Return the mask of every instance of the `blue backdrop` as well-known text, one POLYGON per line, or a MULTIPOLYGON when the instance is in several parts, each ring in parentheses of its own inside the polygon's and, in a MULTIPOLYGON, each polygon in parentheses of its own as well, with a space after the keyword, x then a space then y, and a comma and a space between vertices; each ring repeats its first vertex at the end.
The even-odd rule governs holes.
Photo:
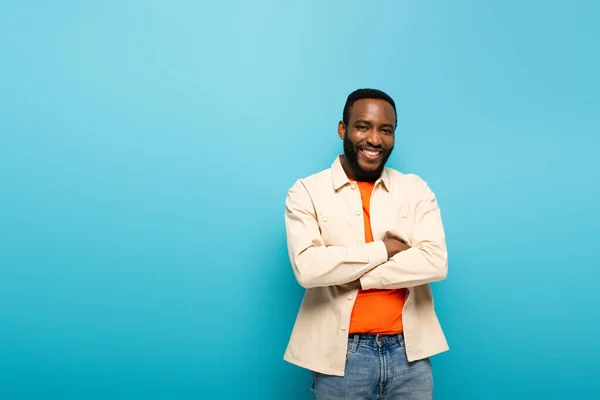
POLYGON ((450 262, 448 280, 434 285, 437 309, 452 350, 434 358, 436 399, 589 399, 599 395, 600 327, 597 308, 600 303, 598 246, 600 62, 598 48, 600 3, 596 1, 373 1, 130 1, 88 2, 3 1, 0 7, 0 399, 307 399, 311 374, 281 360, 304 291, 296 284, 287 258, 283 220, 285 193, 295 180, 328 167, 342 147, 335 129, 347 94, 358 87, 382 88, 395 98, 398 108, 397 146, 389 165, 424 177, 439 197, 447 232, 450 262))

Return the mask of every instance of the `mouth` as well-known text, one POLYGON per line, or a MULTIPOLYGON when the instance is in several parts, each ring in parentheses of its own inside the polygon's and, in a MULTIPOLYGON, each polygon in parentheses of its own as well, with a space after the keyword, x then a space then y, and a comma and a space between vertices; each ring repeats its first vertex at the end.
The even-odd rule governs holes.
POLYGON ((364 148, 359 150, 360 154, 367 158, 369 160, 376 160, 380 158, 383 152, 381 149, 364 149, 364 148))

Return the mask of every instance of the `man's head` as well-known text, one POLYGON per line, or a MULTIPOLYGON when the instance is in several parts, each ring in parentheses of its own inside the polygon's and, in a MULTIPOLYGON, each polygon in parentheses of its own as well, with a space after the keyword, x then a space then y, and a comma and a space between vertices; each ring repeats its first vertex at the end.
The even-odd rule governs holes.
POLYGON ((392 98, 382 91, 371 89, 359 89, 350 94, 347 99, 343 112, 343 118, 338 125, 338 134, 344 142, 344 168, 349 178, 361 181, 376 181, 381 174, 394 146, 395 129, 397 124, 395 103, 392 98))

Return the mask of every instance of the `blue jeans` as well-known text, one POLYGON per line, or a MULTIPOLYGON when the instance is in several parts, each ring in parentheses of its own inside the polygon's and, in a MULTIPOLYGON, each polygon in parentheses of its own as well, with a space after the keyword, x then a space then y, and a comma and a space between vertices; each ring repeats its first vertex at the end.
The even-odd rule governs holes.
POLYGON ((431 364, 429 359, 408 362, 404 346, 404 338, 402 334, 396 335, 375 335, 349 334, 348 352, 344 377, 334 376, 313 372, 312 394, 315 400, 389 400, 393 399, 408 400, 431 400, 433 392, 433 381, 431 364))

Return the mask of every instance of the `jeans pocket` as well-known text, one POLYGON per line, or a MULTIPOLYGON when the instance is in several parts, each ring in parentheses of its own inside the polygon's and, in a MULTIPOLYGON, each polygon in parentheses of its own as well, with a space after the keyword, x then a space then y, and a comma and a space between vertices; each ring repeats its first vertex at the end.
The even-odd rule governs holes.
POLYGON ((403 334, 399 334, 398 336, 398 340, 400 347, 404 349, 405 347, 405 341, 404 336, 403 334))
POLYGON ((354 352, 355 354, 355 351, 354 351, 349 347, 347 351, 346 360, 349 360, 351 357, 354 352))

